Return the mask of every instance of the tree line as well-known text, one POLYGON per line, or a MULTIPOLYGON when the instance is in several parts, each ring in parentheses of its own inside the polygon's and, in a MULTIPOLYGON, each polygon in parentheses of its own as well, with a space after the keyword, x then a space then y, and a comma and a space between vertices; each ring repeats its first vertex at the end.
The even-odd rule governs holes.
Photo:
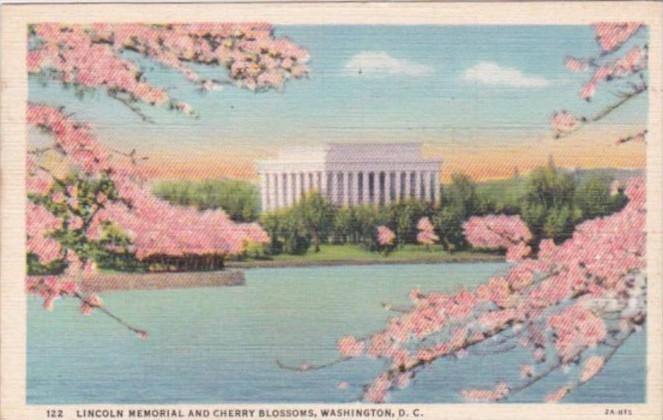
MULTIPOLYGON (((411 200, 389 204, 383 207, 360 206, 340 207, 335 206, 318 193, 311 193, 291 207, 263 213, 258 220, 272 239, 264 252, 273 256, 281 253, 294 254, 304 254, 309 251, 318 252, 322 243, 337 244, 358 244, 372 251, 380 250, 377 240, 377 227, 386 226, 396 234, 395 247, 417 243, 418 223, 422 218, 428 218, 432 223, 440 244, 445 251, 452 252, 468 248, 462 225, 469 217, 500 213, 520 216, 527 224, 533 235, 532 243, 537 244, 543 239, 548 238, 560 243, 571 236, 575 226, 583 221, 610 214, 622 208, 627 200, 621 188, 615 186, 611 176, 593 175, 581 178, 566 170, 558 168, 551 161, 549 164, 535 169, 526 177, 525 188, 515 199, 497 196, 478 188, 472 178, 462 173, 453 173, 450 183, 442 187, 441 205, 411 200)), ((257 256, 260 251, 253 249, 257 256)))

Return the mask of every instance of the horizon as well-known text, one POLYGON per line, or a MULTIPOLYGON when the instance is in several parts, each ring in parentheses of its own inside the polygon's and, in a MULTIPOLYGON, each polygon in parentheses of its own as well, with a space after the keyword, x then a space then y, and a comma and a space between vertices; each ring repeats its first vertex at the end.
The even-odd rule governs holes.
MULTIPOLYGON (((259 184, 259 178, 250 179, 231 177, 224 177, 194 178, 149 178, 149 184, 154 185, 162 183, 201 183, 213 181, 220 181, 243 182, 258 186, 259 184)), ((439 183, 442 186, 451 184, 451 175, 458 173, 469 176, 476 184, 488 184, 498 182, 507 182, 516 178, 521 178, 530 176, 532 171, 545 166, 545 163, 526 171, 521 171, 518 167, 518 173, 513 172, 509 175, 491 178, 476 179, 462 171, 452 173, 445 177, 441 177, 442 181, 439 183)), ((645 168, 630 167, 597 167, 593 168, 573 167, 566 167, 555 164, 556 168, 563 171, 574 174, 578 172, 588 172, 592 173, 609 172, 629 172, 642 173, 645 168)))

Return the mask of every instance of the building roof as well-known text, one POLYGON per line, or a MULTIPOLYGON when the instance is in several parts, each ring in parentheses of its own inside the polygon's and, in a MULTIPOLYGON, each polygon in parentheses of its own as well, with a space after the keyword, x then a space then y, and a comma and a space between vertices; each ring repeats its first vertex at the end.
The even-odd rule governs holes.
POLYGON ((421 144, 415 143, 329 143, 313 146, 287 146, 281 149, 276 160, 283 162, 387 162, 418 161, 424 160, 421 155, 421 144))

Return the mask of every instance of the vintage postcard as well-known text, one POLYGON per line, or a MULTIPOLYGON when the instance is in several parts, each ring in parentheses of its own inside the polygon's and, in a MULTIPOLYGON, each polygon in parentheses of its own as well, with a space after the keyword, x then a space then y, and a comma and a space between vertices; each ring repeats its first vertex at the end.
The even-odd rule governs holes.
POLYGON ((3 420, 78 419, 525 419, 662 418, 663 156, 661 121, 663 8, 660 2, 430 3, 246 3, 214 4, 96 4, 6 5, 2 7, 1 388, 0 416, 3 420))

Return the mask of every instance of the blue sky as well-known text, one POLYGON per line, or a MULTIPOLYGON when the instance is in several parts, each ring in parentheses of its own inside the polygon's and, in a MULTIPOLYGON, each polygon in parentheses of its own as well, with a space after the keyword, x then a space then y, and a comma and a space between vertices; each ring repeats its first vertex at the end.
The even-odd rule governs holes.
MULTIPOLYGON (((183 77, 156 64, 139 61, 145 67, 147 79, 169 88, 172 96, 192 104, 201 117, 196 119, 159 109, 145 109, 157 124, 146 124, 120 104, 99 93, 80 99, 53 83, 45 87, 34 81, 30 83, 30 100, 38 102, 63 103, 81 119, 92 121, 103 138, 119 147, 132 148, 138 146, 181 154, 186 150, 209 153, 222 152, 224 148, 272 147, 285 143, 413 141, 442 146, 473 146, 528 145, 550 135, 547 121, 554 110, 565 108, 580 114, 589 114, 615 99, 607 90, 601 91, 591 105, 580 101, 576 92, 589 75, 569 73, 564 66, 564 56, 571 55, 582 57, 594 55, 598 51, 590 26, 279 26, 276 36, 287 36, 311 52, 311 71, 308 80, 290 81, 282 90, 259 93, 234 88, 203 94, 187 83, 183 77)), ((647 99, 643 97, 633 101, 602 123, 604 127, 631 125, 639 127, 646 123, 647 99)), ((202 69, 206 73, 220 75, 223 69, 202 69)))

